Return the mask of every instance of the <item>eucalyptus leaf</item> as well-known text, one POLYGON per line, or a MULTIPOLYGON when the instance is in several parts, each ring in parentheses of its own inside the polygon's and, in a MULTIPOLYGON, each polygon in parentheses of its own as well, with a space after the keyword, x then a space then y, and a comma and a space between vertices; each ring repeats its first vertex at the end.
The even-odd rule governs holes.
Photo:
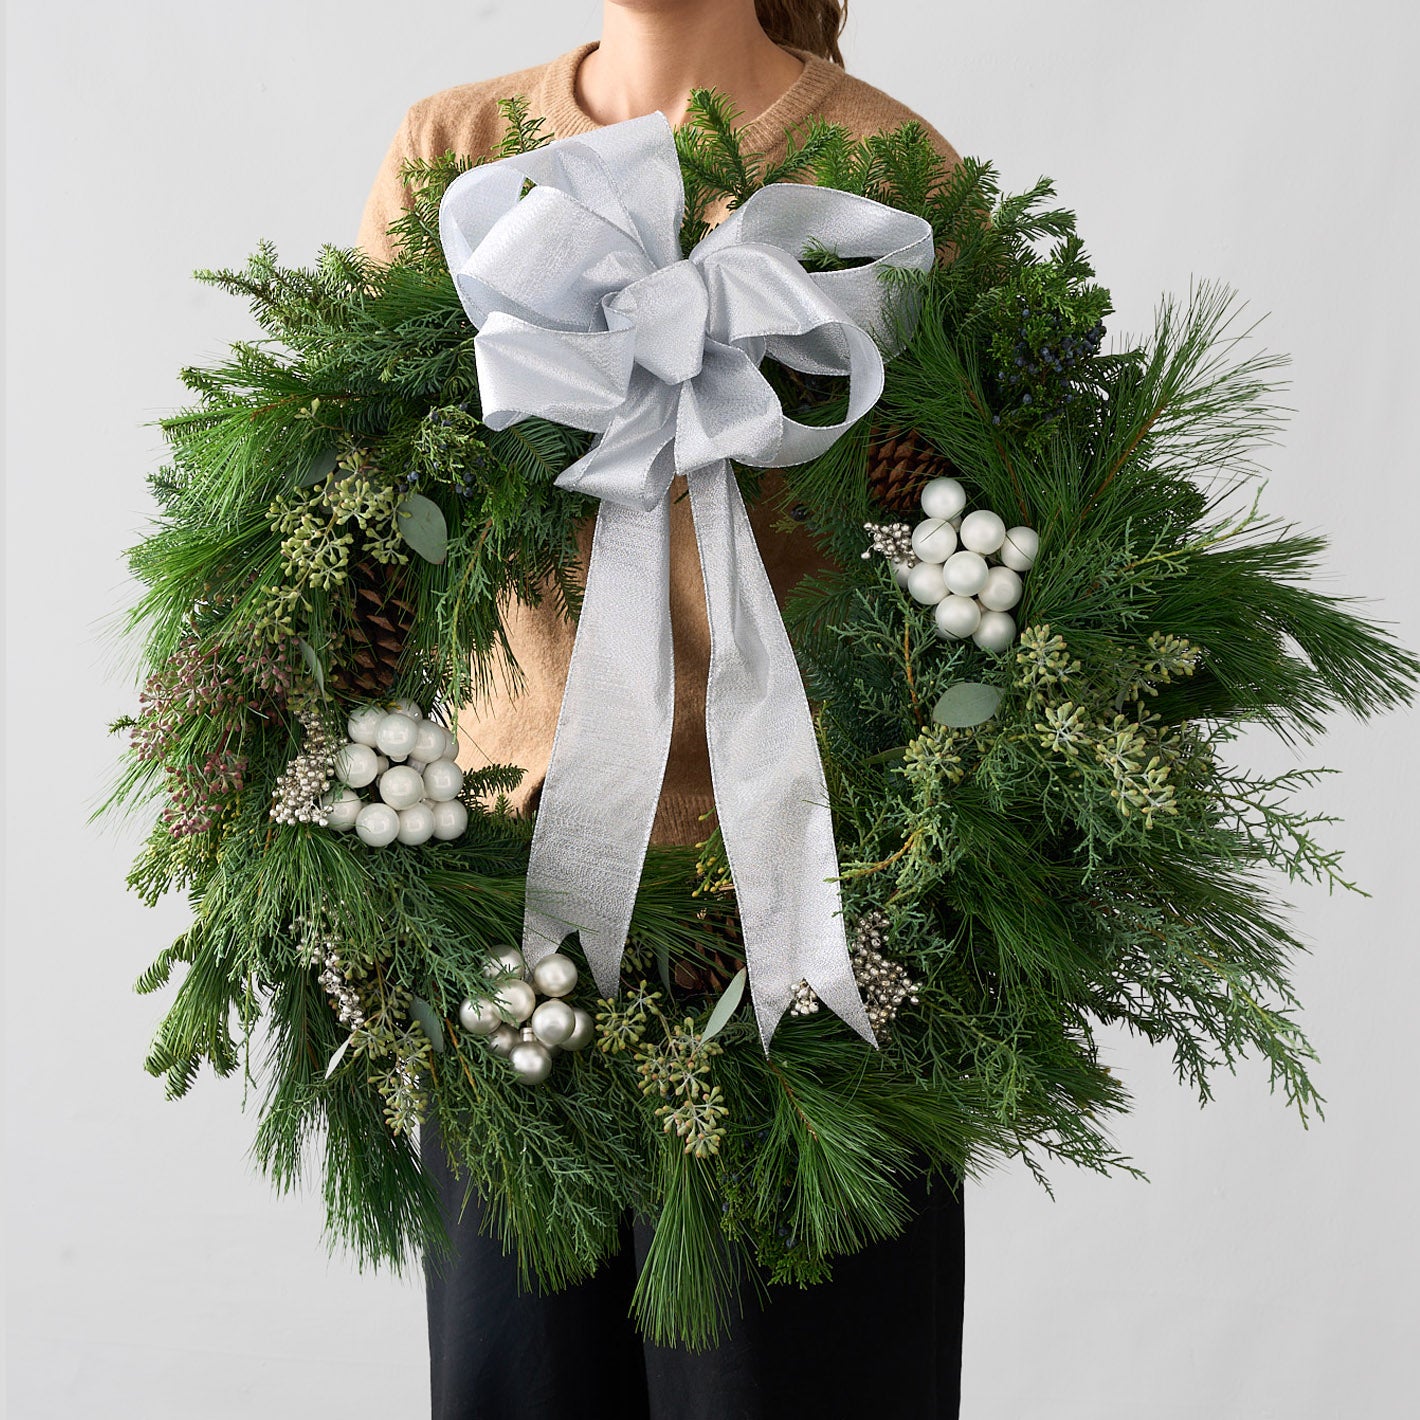
POLYGON ((396 510, 396 522, 402 538, 417 554, 432 564, 442 564, 446 558, 447 546, 447 525, 441 509, 431 499, 416 493, 406 495, 396 510))
POLYGON ((428 1037, 435 1053, 444 1053, 445 1040, 442 1025, 429 1003, 417 996, 411 996, 411 1013, 418 1022, 428 1037))
POLYGON ((900 745, 869 756, 865 762, 869 764, 885 763, 903 758, 906 752, 906 745, 900 745))
POLYGON ((987 720, 995 713, 1003 694, 1002 688, 982 683, 962 681, 951 684, 936 703, 932 717, 937 723, 954 728, 965 728, 977 725, 987 720))
POLYGON ((741 968, 731 981, 713 1009, 702 1036, 702 1041, 708 1041, 721 1031, 729 1022, 739 1005, 744 995, 747 979, 747 968, 741 968))
POLYGON ((291 488, 307 488, 323 482, 337 468, 339 455, 332 449, 325 449, 318 453, 303 467, 298 468, 289 482, 291 488))
POLYGON ((343 1041, 330 1058, 324 1072, 325 1078, 329 1079, 338 1067, 355 1038, 353 1033, 343 1041))
POLYGON ((321 695, 325 696, 325 679, 323 666, 317 653, 311 645, 303 638, 297 637, 297 642, 302 659, 311 675, 321 695))

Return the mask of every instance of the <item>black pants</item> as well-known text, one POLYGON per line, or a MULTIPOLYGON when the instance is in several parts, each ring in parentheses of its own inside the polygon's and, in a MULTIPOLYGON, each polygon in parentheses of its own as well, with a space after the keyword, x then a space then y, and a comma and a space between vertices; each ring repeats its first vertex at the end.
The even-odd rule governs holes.
POLYGON ((911 1195, 919 1214, 897 1238, 835 1261, 832 1281, 805 1289, 776 1287, 764 1309, 747 1290, 744 1316, 735 1318, 727 1340, 713 1350, 697 1353, 643 1343, 628 1316, 631 1292, 650 1237, 650 1227, 626 1225, 621 1253, 584 1284, 547 1296, 518 1291, 515 1265, 492 1235, 480 1233, 481 1212, 475 1195, 459 1219, 464 1183, 454 1180, 433 1118, 421 1130, 422 1161, 439 1188, 456 1253, 437 1270, 425 1259, 433 1420, 551 1420, 590 1415, 626 1420, 790 1420, 802 1413, 823 1420, 879 1414, 898 1420, 956 1420, 959 1410, 964 1278, 963 1202, 942 1185, 911 1195))

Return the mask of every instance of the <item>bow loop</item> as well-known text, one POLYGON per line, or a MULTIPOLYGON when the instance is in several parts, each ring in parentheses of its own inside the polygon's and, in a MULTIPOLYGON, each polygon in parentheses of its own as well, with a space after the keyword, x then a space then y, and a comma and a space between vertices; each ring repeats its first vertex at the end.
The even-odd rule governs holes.
POLYGON ((523 950, 534 963, 576 929, 601 992, 613 995, 666 763, 674 711, 668 495, 675 474, 687 477, 712 645, 706 695, 706 732, 716 807, 735 890, 756 1016, 765 1049, 800 980, 867 1040, 875 1040, 848 959, 830 805, 802 678, 729 461, 769 468, 816 458, 875 403, 883 389, 883 349, 900 345, 917 309, 879 278, 887 266, 926 270, 935 259, 929 223, 840 191, 781 182, 757 191, 682 258, 679 237, 685 199, 673 134, 658 112, 468 170, 449 184, 440 208, 440 235, 459 297, 477 330, 475 354, 485 422, 498 429, 534 414, 594 433, 592 445, 555 483, 600 499, 581 614, 533 836, 526 886, 523 950), (848 377, 848 415, 836 426, 807 426, 785 416, 759 365, 768 355, 795 369, 848 377), (863 264, 842 271, 808 272, 801 261, 811 240, 863 264))
POLYGON ((830 188, 780 183, 761 188, 697 243, 696 251, 705 257, 744 244, 766 244, 802 257, 811 243, 833 251, 840 259, 868 259, 847 269, 805 273, 809 281, 834 304, 843 319, 869 332, 888 355, 896 354, 915 324, 918 304, 906 293, 884 285, 880 276, 887 267, 928 272, 936 259, 932 231, 927 221, 864 197, 830 188))
POLYGON ((672 448, 676 401, 675 390, 639 370, 633 374, 625 405, 615 412, 607 428, 607 437, 595 442, 587 453, 558 476, 555 484, 624 507, 649 511, 664 500, 676 470, 672 448))
POLYGON ((645 253, 616 226, 563 192, 537 186, 506 213, 452 273, 464 307, 479 329, 493 311, 511 314, 555 329, 588 330, 597 327, 598 308, 603 299, 654 268, 645 253), (544 238, 548 230, 561 232, 566 240, 550 245, 544 238))
POLYGON ((551 331, 527 320, 498 311, 488 317, 475 343, 475 362, 484 421, 490 428, 501 429, 527 416, 529 405, 536 404, 543 417, 589 431, 604 431, 614 415, 625 404, 632 376, 634 347, 629 332, 583 332, 551 331))

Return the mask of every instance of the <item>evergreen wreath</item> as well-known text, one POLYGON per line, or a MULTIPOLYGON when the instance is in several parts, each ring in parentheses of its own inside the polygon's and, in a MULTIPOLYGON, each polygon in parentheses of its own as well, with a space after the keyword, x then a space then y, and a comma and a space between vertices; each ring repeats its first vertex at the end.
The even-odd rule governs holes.
MULTIPOLYGON (((1117 1022, 1171 1049, 1179 1078, 1206 1102, 1215 1070, 1256 1054, 1304 1121, 1322 1108, 1287 969, 1297 950, 1269 873, 1356 890, 1316 831, 1334 820, 1295 803, 1328 769, 1260 776, 1228 763, 1228 743, 1249 724, 1307 743, 1337 707, 1363 718, 1412 699, 1420 660, 1339 598, 1307 586, 1327 544, 1231 499, 1259 475, 1249 453, 1280 427, 1278 355, 1241 353, 1234 293, 1204 281, 1161 303, 1148 341, 1108 354, 1101 347, 1111 303, 1049 181, 1004 196, 991 164, 968 157, 950 171, 916 123, 860 140, 817 118, 793 134, 780 163, 745 150, 729 103, 702 89, 676 139, 686 187, 685 251, 705 232, 708 203, 802 177, 911 211, 931 222, 938 252, 912 343, 889 363, 882 401, 821 459, 785 470, 780 519, 805 526, 835 566, 798 586, 784 609, 812 705, 831 795, 855 968, 882 1045, 873 1051, 803 990, 765 1055, 746 1010, 732 886, 713 828, 697 847, 653 847, 646 862, 618 996, 598 1001, 585 969, 567 1002, 596 1021, 590 1048, 564 1052, 546 1085, 529 1089, 465 1024, 514 976, 531 821, 509 811, 518 765, 470 771, 450 810, 463 832, 378 851, 331 827, 355 809, 353 759, 337 750, 359 716, 422 708, 449 724, 501 674, 516 678, 503 612, 547 598, 575 619, 582 585, 576 530, 596 502, 552 486, 589 436, 534 418, 496 432, 481 424, 472 337, 439 246, 438 202, 469 156, 406 163, 414 204, 393 224, 394 262, 327 245, 312 268, 283 266, 265 241, 241 270, 197 271, 197 279, 247 299, 266 336, 182 377, 195 402, 159 422, 172 454, 149 479, 159 512, 128 558, 145 591, 128 620, 149 668, 108 809, 162 806, 128 883, 147 902, 185 890, 194 920, 136 981, 150 993, 186 967, 145 1062, 177 1098, 203 1065, 265 1085, 254 1154, 280 1190, 299 1182, 307 1140, 323 1137, 327 1240, 395 1268, 450 1246, 411 1131, 432 1113, 466 1187, 477 1190, 526 1282, 556 1289, 589 1275, 614 1249, 628 1206, 656 1222, 633 1309, 655 1342, 714 1343, 742 1286, 821 1281, 837 1256, 897 1233, 909 1216, 903 1184, 923 1172, 943 1186, 1016 1155, 1045 1183, 1050 1159, 1137 1174, 1107 1132, 1130 1099, 1097 1051, 1096 1026, 1117 1022), (933 529, 902 522, 923 496, 950 504, 957 486, 969 504, 1034 532, 1007 646, 944 633, 912 573, 933 529)), ((788 411, 808 422, 843 418, 844 388, 765 363, 788 411)), ((522 98, 506 101, 502 158, 549 140, 522 98)), ((758 470, 736 468, 748 499, 760 494, 758 470)))

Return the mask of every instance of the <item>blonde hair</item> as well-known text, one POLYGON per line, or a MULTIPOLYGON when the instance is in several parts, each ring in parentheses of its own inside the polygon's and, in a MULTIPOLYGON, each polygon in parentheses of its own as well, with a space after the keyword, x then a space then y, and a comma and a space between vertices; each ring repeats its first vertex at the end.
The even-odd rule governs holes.
POLYGON ((810 52, 841 66, 844 62, 838 42, 846 21, 847 0, 756 0, 756 11, 761 26, 770 38, 777 43, 810 52))

